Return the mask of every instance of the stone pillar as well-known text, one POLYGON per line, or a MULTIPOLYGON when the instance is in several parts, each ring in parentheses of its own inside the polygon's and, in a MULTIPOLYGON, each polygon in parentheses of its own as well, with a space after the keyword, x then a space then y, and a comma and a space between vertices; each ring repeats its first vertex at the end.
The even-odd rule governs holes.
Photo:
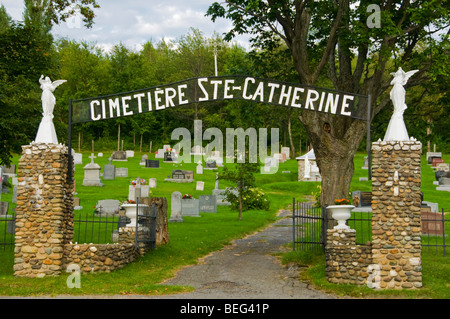
POLYGON ((23 153, 19 161, 16 218, 15 255, 14 275, 25 277, 40 277, 61 275, 64 265, 63 256, 64 245, 73 240, 73 190, 74 184, 68 180, 68 147, 59 144, 33 143, 22 147, 23 153))
POLYGON ((372 174, 372 249, 373 264, 379 266, 379 287, 383 289, 418 288, 422 287, 421 244, 421 198, 420 194, 421 178, 421 158, 422 144, 412 138, 411 141, 401 142, 394 141, 373 143, 372 148, 373 157, 372 174))

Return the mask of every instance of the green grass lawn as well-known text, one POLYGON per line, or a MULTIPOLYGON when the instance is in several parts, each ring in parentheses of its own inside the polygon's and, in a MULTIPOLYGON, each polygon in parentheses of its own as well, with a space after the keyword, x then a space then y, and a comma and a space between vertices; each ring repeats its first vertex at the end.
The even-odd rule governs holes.
MULTIPOLYGON (((440 236, 434 236, 422 235, 422 255, 423 277, 423 288, 413 291, 401 290, 375 291, 366 287, 360 287, 353 285, 339 285, 328 283, 326 279, 325 268, 325 256, 323 252, 307 252, 297 251, 288 253, 283 256, 283 264, 295 263, 305 267, 302 273, 302 279, 308 281, 317 288, 341 296, 350 296, 358 298, 406 298, 410 299, 417 298, 450 299, 450 250, 446 248, 446 256, 444 256, 442 247, 435 247, 435 245, 442 245, 444 238, 440 236)), ((444 209, 446 222, 445 239, 447 246, 450 240, 450 197, 448 193, 436 190, 437 186, 432 184, 435 179, 433 170, 422 156, 422 182, 421 189, 424 195, 424 201, 439 203, 439 210, 444 209)), ((371 182, 359 181, 359 177, 368 177, 368 171, 361 169, 365 154, 358 154, 355 158, 355 170, 350 191, 371 191, 371 182)), ((357 243, 363 244, 371 239, 370 226, 367 222, 357 221, 349 225, 357 231, 357 243), (363 232, 366 236, 362 237, 363 232)), ((369 218, 370 213, 353 213, 352 218, 369 218)), ((445 161, 449 155, 443 155, 445 161)))
MULTIPOLYGON (((10 250, 0 250, 0 295, 51 295, 68 294, 72 295, 95 294, 143 294, 154 295, 190 291, 191 287, 168 286, 161 283, 174 275, 181 267, 194 264, 201 258, 230 244, 233 239, 239 238, 263 228, 275 220, 277 211, 287 208, 292 204, 292 199, 305 200, 317 190, 317 182, 297 182, 297 160, 290 160, 281 164, 277 174, 257 174, 256 179, 258 185, 268 196, 271 202, 270 211, 244 211, 242 220, 238 221, 238 213, 230 210, 228 206, 218 206, 218 213, 202 213, 200 218, 184 217, 184 223, 169 223, 169 244, 160 246, 122 269, 109 273, 93 273, 81 275, 81 289, 67 289, 66 281, 69 274, 41 279, 17 278, 13 276, 14 253, 10 250)), ((139 165, 142 153, 136 152, 135 157, 126 162, 112 162, 118 167, 128 167, 129 178, 117 178, 113 181, 104 180, 105 187, 91 187, 81 186, 84 174, 83 167, 90 161, 88 152, 83 154, 83 163, 75 167, 76 191, 81 199, 82 211, 76 211, 76 217, 82 214, 92 214, 97 201, 103 199, 126 200, 131 180, 139 177, 144 179, 157 178, 157 188, 152 190, 151 196, 167 198, 170 212, 170 196, 173 191, 190 194, 196 197, 203 194, 210 194, 214 188, 216 172, 205 170, 202 176, 195 175, 196 164, 168 164, 161 161, 158 169, 146 168, 139 165), (194 170, 195 181, 205 181, 205 191, 195 191, 196 183, 176 184, 163 181, 171 173, 172 169, 194 170)), ((448 298, 450 272, 449 261, 440 254, 429 254, 423 255, 424 275, 424 288, 414 294, 394 292, 374 293, 382 298, 389 298, 393 296, 411 297, 448 298)), ((339 294, 348 294, 358 297, 373 296, 373 290, 351 286, 345 287, 327 284, 324 270, 323 255, 307 257, 308 272, 303 272, 304 277, 318 287, 339 294)), ((431 168, 424 163, 422 169, 422 189, 426 200, 439 203, 439 207, 450 209, 450 199, 437 191, 432 183, 434 176, 431 168)), ((358 177, 367 177, 368 171, 362 170, 364 154, 358 154, 355 158, 355 170, 351 190, 371 191, 371 182, 360 182, 358 177)), ((285 260, 305 263, 304 256, 289 252, 285 260)), ((104 157, 94 159, 102 167, 108 163, 109 152, 104 152, 104 157)), ((2 195, 2 201, 11 201, 12 193, 2 195)), ((220 189, 233 185, 220 181, 220 189)), ((15 205, 11 202, 10 213, 15 205)), ((0 229, 0 242, 3 235, 0 229)), ((17 155, 13 162, 19 161, 17 155)))
MULTIPOLYGON (((311 194, 315 187, 309 183, 297 183, 297 162, 292 160, 280 165, 279 174, 275 175, 257 174, 258 187, 264 190, 271 202, 270 211, 244 211, 242 220, 238 221, 238 213, 230 210, 229 206, 218 206, 217 213, 201 213, 201 218, 184 217, 184 223, 169 223, 169 244, 160 246, 122 269, 109 273, 97 273, 81 275, 81 289, 67 289, 66 281, 69 274, 56 277, 38 279, 18 278, 13 276, 14 253, 10 250, 0 251, 0 295, 46 295, 71 294, 75 295, 88 294, 164 294, 185 291, 189 291, 191 287, 177 287, 160 285, 161 282, 173 276, 180 267, 196 263, 200 258, 229 244, 233 239, 240 238, 261 229, 276 220, 276 212, 291 205, 293 196, 297 198, 311 194), (291 173, 281 173, 290 169, 291 173)), ((215 186, 216 172, 205 170, 203 175, 194 177, 196 181, 200 180, 205 182, 204 191, 196 191, 196 183, 172 183, 163 181, 175 169, 196 170, 196 163, 171 164, 160 162, 160 168, 146 168, 139 165, 142 153, 136 152, 134 157, 125 162, 112 162, 117 167, 128 167, 128 178, 117 178, 113 181, 103 180, 104 187, 87 187, 82 185, 84 173, 83 168, 90 161, 88 152, 83 154, 83 163, 75 166, 76 191, 81 199, 82 210, 75 212, 75 219, 86 214, 93 218, 94 207, 100 199, 108 199, 127 200, 128 188, 132 179, 139 177, 144 179, 157 178, 157 188, 151 189, 153 197, 166 197, 169 205, 168 214, 170 215, 171 196, 172 191, 179 191, 183 194, 187 193, 195 196, 211 193, 215 186)), ((102 167, 107 164, 110 153, 104 152, 104 157, 94 159, 102 167)), ((8 194, 3 194, 2 200, 11 202, 12 192, 8 194)), ((220 181, 220 189, 233 185, 220 181)), ((108 241, 109 233, 99 237, 105 239, 101 242, 108 241)), ((78 238, 76 229, 74 242, 78 238)), ((13 162, 18 163, 17 155, 13 162)), ((11 203, 10 212, 15 205, 11 203)))

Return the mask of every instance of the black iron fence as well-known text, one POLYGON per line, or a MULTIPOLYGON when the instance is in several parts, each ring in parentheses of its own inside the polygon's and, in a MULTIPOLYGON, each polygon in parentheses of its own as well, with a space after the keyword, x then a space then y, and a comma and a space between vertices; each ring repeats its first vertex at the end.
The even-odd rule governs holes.
POLYGON ((0 215, 0 250, 12 250, 14 249, 15 241, 15 216, 13 215, 0 215))
MULTIPOLYGON (((330 221, 327 217, 326 209, 314 207, 311 203, 299 202, 293 198, 293 250, 298 251, 324 250, 326 243, 326 226, 330 221)), ((422 251, 442 253, 446 257, 446 250, 449 242, 448 238, 450 231, 450 216, 446 217, 443 208, 442 213, 422 212, 421 220, 422 234, 421 238, 423 250, 422 251)), ((356 244, 363 245, 372 240, 372 213, 369 211, 353 211, 347 223, 351 228, 356 230, 356 244)))
MULTIPOLYGON (((110 214, 102 213, 101 206, 97 212, 76 212, 73 223, 74 233, 73 241, 79 243, 105 244, 110 243, 115 243, 119 241, 119 228, 127 226, 130 220, 127 216, 123 216, 119 214, 110 214)), ((151 249, 155 248, 156 236, 156 207, 153 203, 153 207, 149 207, 144 210, 142 214, 137 214, 136 243, 144 243, 151 249)), ((0 215, 0 251, 13 250, 15 245, 15 215, 0 215)))
POLYGON ((294 197, 293 202, 293 250, 300 251, 323 250, 326 244, 326 230, 327 218, 325 209, 315 207, 310 203, 300 202, 296 202, 294 197))
POLYGON ((448 246, 448 242, 447 238, 450 232, 450 226, 449 228, 450 219, 445 217, 444 208, 441 213, 437 212, 426 211, 422 211, 421 216, 422 238, 422 247, 427 247, 427 252, 435 252, 439 253, 442 251, 443 255, 446 256, 446 249, 448 246))

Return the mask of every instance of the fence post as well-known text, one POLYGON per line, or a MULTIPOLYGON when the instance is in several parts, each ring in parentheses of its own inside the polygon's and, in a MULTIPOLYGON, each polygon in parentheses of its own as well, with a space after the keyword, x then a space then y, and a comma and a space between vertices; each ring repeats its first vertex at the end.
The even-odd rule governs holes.
POLYGON ((292 248, 294 252, 295 250, 295 245, 296 245, 295 241, 296 235, 295 237, 296 227, 295 229, 296 225, 295 208, 295 198, 293 198, 292 209, 292 219, 293 229, 292 227, 293 233, 293 244, 292 248))
POLYGON ((445 217, 444 210, 442 207, 442 228, 443 244, 443 254, 445 258, 446 256, 446 252, 445 235, 445 217))

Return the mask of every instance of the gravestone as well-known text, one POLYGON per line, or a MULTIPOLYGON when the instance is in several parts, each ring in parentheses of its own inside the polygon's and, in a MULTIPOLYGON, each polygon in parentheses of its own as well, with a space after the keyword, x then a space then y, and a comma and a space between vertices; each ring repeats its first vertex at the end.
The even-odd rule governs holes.
POLYGON ((421 218, 422 234, 427 235, 443 235, 444 227, 444 223, 442 213, 436 212, 431 212, 431 208, 429 207, 422 207, 421 210, 421 218))
POLYGON ((9 206, 9 202, 0 202, 0 215, 7 215, 8 213, 9 206))
POLYGON ((223 167, 223 157, 221 156, 219 151, 213 151, 212 150, 211 155, 207 160, 215 161, 216 162, 216 166, 223 167))
POLYGON ((78 197, 73 197, 73 202, 74 210, 80 210, 84 207, 81 206, 81 199, 78 197))
POLYGON ((118 168, 116 168, 116 177, 128 177, 128 168, 120 167, 118 168))
POLYGON ((113 161, 127 161, 127 153, 124 151, 114 151, 111 156, 113 161))
POLYGON ((162 159, 164 158, 164 154, 165 150, 163 149, 158 149, 155 153, 155 158, 162 158, 162 159))
POLYGON ((3 166, 3 175, 6 175, 8 177, 15 177, 16 175, 16 165, 12 164, 9 166, 3 166))
POLYGON ((212 195, 199 195, 199 212, 217 213, 217 200, 216 196, 212 195))
POLYGON ((150 178, 149 181, 149 187, 152 188, 156 188, 157 186, 157 179, 155 178, 150 178))
POLYGON ((7 216, 7 219, 5 219, 9 222, 7 224, 7 228, 6 232, 9 234, 15 234, 15 220, 16 216, 7 216))
POLYGON ((129 158, 133 158, 135 153, 133 152, 135 151, 130 150, 126 150, 125 153, 126 153, 126 157, 129 158))
POLYGON ((182 199, 181 202, 181 207, 182 215, 183 217, 187 216, 192 217, 201 217, 199 214, 199 200, 198 200, 194 198, 189 198, 191 199, 182 199))
POLYGON ((191 155, 204 155, 205 153, 204 148, 200 145, 196 145, 192 147, 191 151, 191 155))
POLYGON ((196 186, 196 190, 203 191, 204 189, 204 182, 200 181, 198 181, 196 186))
POLYGON ((13 193, 12 202, 15 203, 17 202, 17 188, 18 188, 16 184, 13 189, 13 193))
POLYGON ((128 199, 130 200, 137 201, 137 198, 144 198, 149 197, 149 189, 150 189, 149 185, 142 185, 136 184, 138 185, 129 185, 129 190, 128 199))
POLYGON ((197 166, 196 169, 196 173, 199 174, 203 174, 203 168, 202 163, 203 162, 199 161, 197 166))
POLYGON ((74 164, 82 164, 83 162, 82 157, 83 157, 82 153, 74 153, 73 156, 74 164))
POLYGON ((436 181, 440 181, 438 180, 442 177, 450 177, 450 172, 441 170, 437 170, 435 173, 435 177, 436 181))
POLYGON ((262 174, 263 173, 270 173, 272 174, 277 172, 278 170, 278 162, 272 157, 266 157, 264 160, 264 166, 262 174))
POLYGON ((165 179, 165 181, 183 183, 190 183, 194 181, 193 176, 193 171, 183 170, 174 170, 173 169, 171 178, 169 177, 165 179))
POLYGON ((432 167, 436 167, 438 165, 436 164, 444 163, 444 160, 441 158, 433 158, 432 163, 432 167))
POLYGON ((145 166, 146 164, 147 159, 148 161, 148 155, 144 154, 143 154, 141 158, 141 160, 139 164, 142 166, 145 166))
POLYGON ((205 162, 205 169, 208 170, 217 170, 217 165, 216 160, 215 160, 210 159, 205 162))
POLYGON ((101 168, 98 164, 94 163, 94 158, 96 158, 97 157, 92 153, 90 157, 88 158, 91 158, 91 162, 84 167, 84 175, 83 186, 96 186, 100 187, 104 186, 100 179, 100 172, 101 168))
POLYGON ((185 179, 185 174, 184 170, 173 170, 172 173, 172 179, 185 179))
POLYGON ((372 192, 355 191, 352 193, 353 205, 356 207, 371 207, 372 203, 372 192))
POLYGON ((439 180, 439 186, 435 189, 441 191, 446 191, 450 192, 450 178, 448 177, 441 177, 439 180))
POLYGON ((290 158, 290 148, 288 147, 282 147, 281 149, 281 153, 284 154, 285 154, 285 160, 289 160, 290 158))
POLYGON ((111 164, 112 159, 110 156, 109 160, 109 164, 106 164, 104 167, 103 179, 106 180, 113 180, 115 179, 116 171, 116 166, 111 164))
POLYGON ((99 154, 97 155, 99 158, 103 157, 103 153, 99 152, 101 153, 97 153, 99 154))
POLYGON ((369 167, 368 168, 369 164, 369 161, 367 156, 365 156, 364 159, 364 164, 362 168, 363 169, 367 170, 369 167))
POLYGON ((169 220, 169 222, 183 222, 182 213, 181 203, 182 199, 182 195, 180 192, 176 191, 172 193, 171 198, 171 216, 169 220))
POLYGON ((449 170, 449 163, 438 163, 436 166, 436 170, 439 171, 443 171, 448 172, 449 170))
POLYGON ((118 200, 111 199, 108 199, 104 200, 99 200, 96 206, 97 210, 96 208, 97 213, 101 213, 102 216, 110 216, 118 214, 120 205, 120 201, 118 200))
POLYGON ((148 160, 147 158, 145 165, 148 168, 159 168, 159 160, 148 160))
POLYGON ((431 164, 432 163, 432 159, 435 158, 442 158, 442 152, 427 152, 426 155, 427 160, 428 164, 431 164))
POLYGON ((164 162, 170 162, 168 163, 175 162, 176 162, 176 157, 175 152, 171 151, 168 151, 164 152, 164 162))

